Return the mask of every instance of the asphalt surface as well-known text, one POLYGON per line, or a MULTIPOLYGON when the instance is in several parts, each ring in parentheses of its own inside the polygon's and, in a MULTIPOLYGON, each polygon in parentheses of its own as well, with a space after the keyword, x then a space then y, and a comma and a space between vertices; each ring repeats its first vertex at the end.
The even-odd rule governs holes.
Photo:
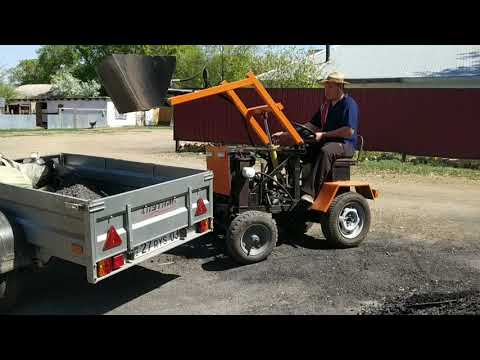
POLYGON ((424 245, 405 236, 374 232, 359 248, 340 250, 327 248, 319 227, 315 225, 306 235, 290 244, 280 243, 266 261, 248 266, 238 266, 223 254, 223 240, 207 237, 183 246, 123 272, 96 285, 87 284, 82 267, 58 260, 44 270, 34 274, 25 274, 25 294, 11 313, 16 314, 334 314, 405 313, 401 310, 388 312, 389 300, 395 299, 395 305, 416 294, 429 298, 438 293, 477 292, 480 288, 480 252, 468 245, 452 247, 450 242, 439 241, 432 245, 424 245))
MULTIPOLYGON (((353 168, 353 178, 368 181, 382 196, 370 204, 372 211, 372 225, 366 241, 357 248, 342 250, 329 249, 326 245, 319 225, 315 225, 304 237, 279 244, 266 261, 248 266, 238 266, 225 256, 222 239, 205 237, 122 272, 95 285, 88 285, 83 267, 58 260, 42 271, 24 274, 24 291, 18 304, 10 313, 17 314, 440 314, 477 313, 480 275, 480 182, 448 177, 372 174, 359 177, 353 168)), ((141 130, 110 133, 4 137, 0 143, 0 152, 13 158, 28 156, 33 150, 42 154, 66 152, 205 169, 205 155, 175 154, 172 132, 167 130, 141 130)))

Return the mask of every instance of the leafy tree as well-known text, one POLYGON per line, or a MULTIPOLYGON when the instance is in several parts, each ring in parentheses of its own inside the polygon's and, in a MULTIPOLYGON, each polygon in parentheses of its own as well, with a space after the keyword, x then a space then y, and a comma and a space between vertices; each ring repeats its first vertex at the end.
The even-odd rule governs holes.
POLYGON ((41 47, 37 50, 38 58, 34 59, 23 60, 12 70, 11 79, 14 83, 21 85, 25 84, 42 83, 50 83, 53 75, 54 75, 60 70, 67 69, 75 75, 81 60, 73 45, 46 45, 41 47))
MULTIPOLYGON (((224 80, 231 81, 243 79, 248 71, 252 70, 256 75, 263 74, 261 78, 267 86, 276 87, 310 87, 317 86, 316 80, 320 77, 318 68, 310 59, 307 52, 294 46, 284 47, 280 51, 275 47, 264 47, 252 45, 148 45, 44 45, 37 51, 38 59, 23 60, 13 69, 11 78, 16 84, 51 83, 53 78, 60 70, 67 71, 80 81, 86 82, 98 80, 95 68, 106 56, 116 53, 125 53, 147 55, 171 55, 176 56, 177 60, 175 79, 184 79, 199 75, 188 81, 175 84, 179 87, 203 87, 201 72, 205 65, 209 72, 211 85, 217 85, 222 79, 222 68, 224 80)), ((105 90, 101 87, 100 94, 105 95, 105 90)))
POLYGON ((75 78, 68 70, 64 69, 58 71, 52 78, 52 85, 51 94, 54 96, 69 96, 73 97, 77 96, 88 97, 92 97, 99 96, 100 85, 97 81, 93 80, 83 82, 77 78, 75 78))
POLYGON ((10 80, 14 83, 19 85, 39 83, 42 83, 39 71, 38 59, 29 59, 20 61, 18 65, 11 70, 10 80))
POLYGON ((0 67, 0 98, 4 98, 7 100, 15 97, 15 90, 13 86, 7 81, 8 75, 8 71, 6 70, 2 67, 0 67))
POLYGON ((321 65, 314 62, 313 58, 309 56, 309 52, 301 48, 294 46, 285 47, 280 50, 269 48, 258 58, 253 66, 254 71, 267 87, 284 88, 294 87, 301 88, 319 87, 318 80, 324 77, 321 65))

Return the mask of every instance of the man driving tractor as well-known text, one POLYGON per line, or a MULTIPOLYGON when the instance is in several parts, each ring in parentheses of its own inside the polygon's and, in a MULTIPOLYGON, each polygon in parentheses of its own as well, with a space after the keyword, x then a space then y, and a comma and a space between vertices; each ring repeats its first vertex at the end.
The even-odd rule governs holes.
MULTIPOLYGON (((302 200, 312 204, 329 172, 335 160, 341 158, 352 157, 357 146, 356 139, 358 124, 358 105, 350 95, 346 94, 344 86, 349 83, 345 81, 344 75, 339 72, 334 72, 321 82, 325 84, 325 97, 326 101, 321 108, 305 126, 315 133, 315 137, 304 159, 305 164, 303 168, 302 185, 302 200)), ((288 137, 288 132, 278 132, 272 135, 275 142, 280 142, 288 137)))

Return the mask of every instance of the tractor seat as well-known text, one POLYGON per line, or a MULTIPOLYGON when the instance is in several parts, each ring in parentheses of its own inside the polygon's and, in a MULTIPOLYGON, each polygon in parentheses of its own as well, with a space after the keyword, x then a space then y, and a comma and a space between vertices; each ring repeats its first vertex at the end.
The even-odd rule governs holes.
POLYGON ((350 180, 350 167, 357 165, 358 161, 360 158, 361 153, 363 149, 363 145, 364 141, 362 136, 358 135, 357 139, 357 143, 360 145, 358 154, 356 159, 352 157, 345 157, 336 159, 333 164, 331 174, 331 181, 337 181, 350 180))
POLYGON ((334 165, 335 166, 352 166, 357 165, 357 160, 352 157, 348 157, 350 158, 339 158, 335 160, 334 165))

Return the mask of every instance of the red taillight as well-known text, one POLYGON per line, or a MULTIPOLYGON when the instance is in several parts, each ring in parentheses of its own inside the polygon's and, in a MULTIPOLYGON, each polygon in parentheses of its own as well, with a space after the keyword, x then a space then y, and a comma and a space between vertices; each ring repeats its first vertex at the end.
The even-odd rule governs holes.
POLYGON ((121 254, 117 255, 112 258, 113 260, 113 270, 116 270, 122 267, 125 263, 125 259, 124 254, 121 254))
POLYGON ((114 227, 115 226, 111 226, 108 231, 107 238, 107 239, 104 245, 103 250, 104 251, 111 249, 118 246, 122 244, 122 240, 121 238, 114 227))
POLYGON ((107 275, 112 271, 113 267, 113 263, 112 258, 108 258, 108 259, 101 260, 101 261, 97 263, 97 275, 98 277, 102 277, 107 275))
POLYGON ((98 277, 102 277, 107 275, 113 271, 118 269, 122 267, 125 263, 125 258, 124 254, 120 254, 113 257, 99 261, 97 264, 97 275, 98 277))
POLYGON ((207 213, 207 208, 205 204, 203 199, 201 198, 200 197, 197 201, 197 207, 196 211, 195 216, 199 216, 204 214, 207 213))
POLYGON ((209 219, 205 219, 197 223, 197 231, 198 233, 202 233, 208 231, 209 229, 209 219))

